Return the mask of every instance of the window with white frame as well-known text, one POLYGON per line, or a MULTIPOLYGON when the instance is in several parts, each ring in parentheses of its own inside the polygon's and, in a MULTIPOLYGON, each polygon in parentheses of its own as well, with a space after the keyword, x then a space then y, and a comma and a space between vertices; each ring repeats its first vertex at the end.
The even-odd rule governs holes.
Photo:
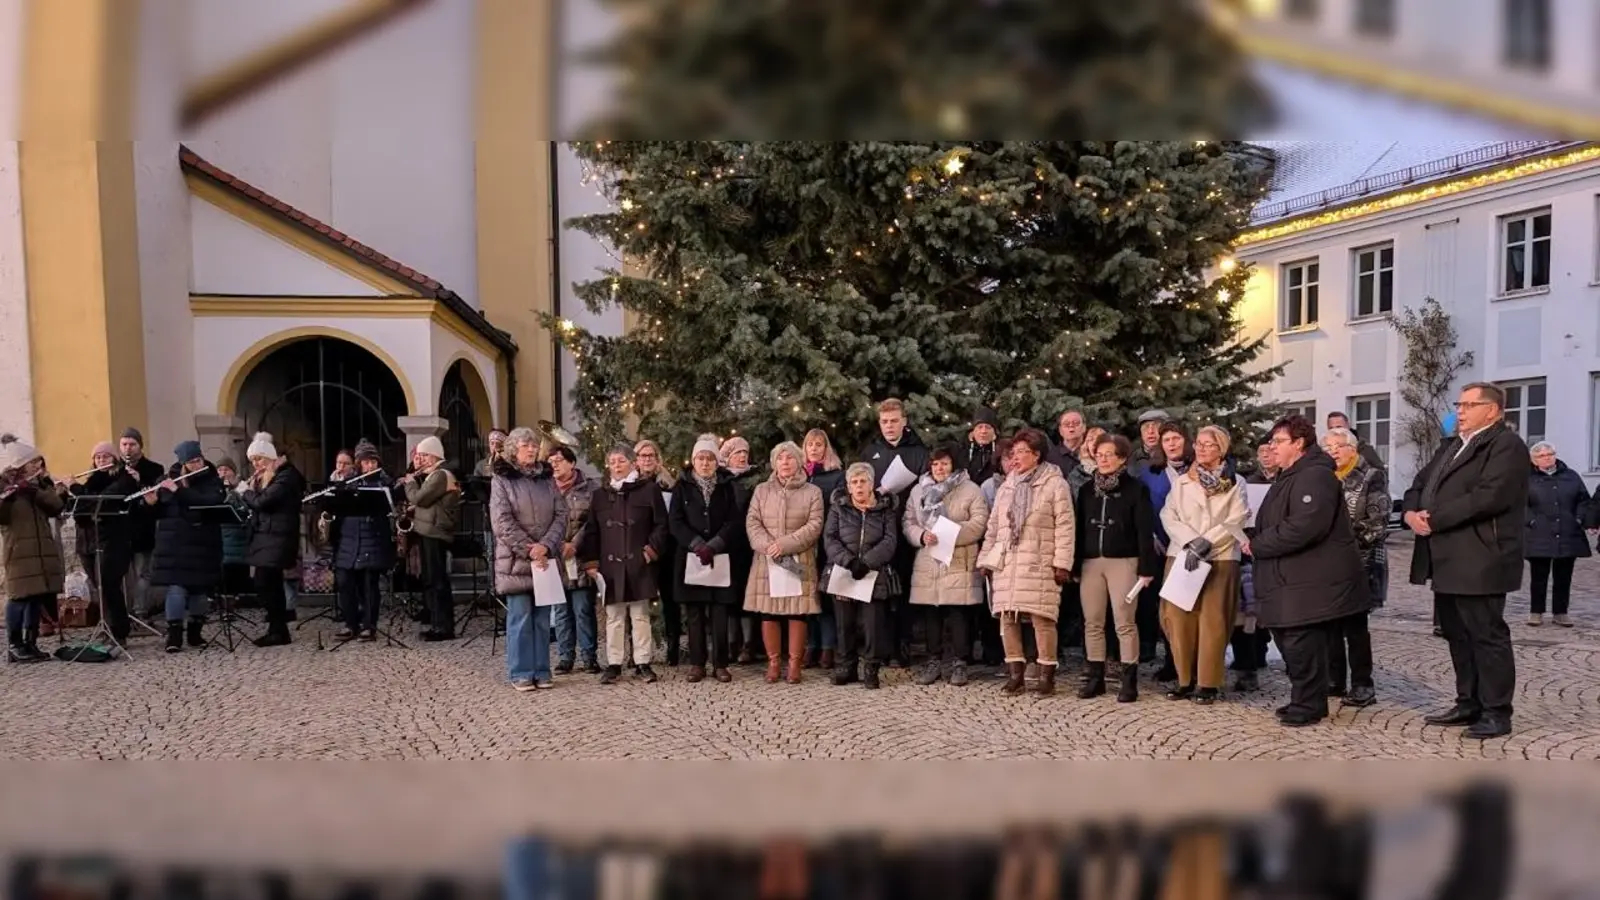
POLYGON ((1317 423, 1317 403, 1313 401, 1306 401, 1302 402, 1291 402, 1283 405, 1283 418, 1297 415, 1302 416, 1314 424, 1317 423))
POLYGON ((1501 0, 1503 14, 1502 57, 1505 64, 1512 67, 1544 71, 1551 67, 1553 38, 1551 0, 1501 0))
POLYGON ((1283 8, 1284 15, 1289 18, 1304 21, 1314 21, 1320 15, 1320 5, 1319 0, 1285 0, 1283 8))
POLYGON ((1389 314, 1393 310, 1394 287, 1394 249, 1391 243, 1355 249, 1354 254, 1355 285, 1354 316, 1358 318, 1389 314))
POLYGON ((1354 29, 1360 34, 1373 37, 1391 37, 1395 31, 1395 0, 1356 0, 1354 29))
POLYGON ((1351 397, 1349 402, 1351 426, 1360 440, 1375 448, 1385 463, 1389 462, 1391 438, 1391 397, 1387 394, 1351 397))
POLYGON ((1522 381, 1501 383, 1500 387, 1505 391, 1505 421, 1530 445, 1546 438, 1546 380, 1541 378, 1522 381))
POLYGON ((1504 216, 1500 221, 1500 234, 1502 249, 1502 293, 1510 293, 1548 286, 1550 282, 1551 260, 1551 210, 1546 208, 1504 216))
POLYGON ((1320 286, 1320 268, 1318 260, 1312 259, 1283 265, 1282 270, 1282 328, 1289 329, 1313 326, 1318 323, 1318 305, 1320 286))

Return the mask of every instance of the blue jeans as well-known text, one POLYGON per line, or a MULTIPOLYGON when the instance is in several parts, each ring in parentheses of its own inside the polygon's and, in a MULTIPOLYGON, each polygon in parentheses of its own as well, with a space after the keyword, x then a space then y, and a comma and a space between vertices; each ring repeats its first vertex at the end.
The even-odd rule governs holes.
POLYGON ((575 660, 575 651, 585 663, 596 660, 596 621, 592 588, 579 588, 567 590, 568 604, 552 607, 559 661, 570 662, 575 660))
POLYGON ((837 622, 834 614, 832 597, 823 593, 821 600, 822 612, 819 616, 806 616, 808 641, 807 648, 811 650, 835 650, 837 646, 837 622))
POLYGON ((506 640, 507 644, 506 657, 508 676, 511 681, 548 682, 551 678, 550 655, 550 609, 535 606, 532 593, 510 595, 506 598, 508 607, 506 640))
POLYGON ((208 597, 203 591, 173 585, 166 587, 165 608, 165 616, 168 623, 176 624, 183 622, 186 617, 193 620, 204 619, 208 610, 208 597))

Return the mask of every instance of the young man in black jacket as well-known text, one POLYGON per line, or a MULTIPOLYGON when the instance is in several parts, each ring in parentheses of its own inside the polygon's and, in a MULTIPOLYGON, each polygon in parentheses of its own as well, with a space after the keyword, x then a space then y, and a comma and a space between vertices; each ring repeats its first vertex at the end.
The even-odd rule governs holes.
MULTIPOLYGON (((150 568, 155 547, 155 531, 156 515, 147 507, 136 505, 128 510, 128 525, 131 548, 130 566, 127 571, 126 592, 128 606, 133 615, 145 621, 159 616, 161 607, 150 599, 150 568)), ((142 432, 129 426, 118 440, 122 463, 137 480, 139 489, 153 487, 165 478, 166 468, 145 456, 142 432)))
MULTIPOLYGON (((904 511, 906 501, 917 480, 928 471, 928 448, 908 422, 902 401, 890 397, 878 405, 879 436, 863 449, 860 460, 872 466, 881 494, 884 478, 896 459, 914 476, 904 487, 891 493, 897 515, 904 511)), ((891 598, 891 628, 895 637, 890 666, 896 668, 909 665, 913 622, 907 596, 891 598)), ((917 549, 902 541, 898 546, 892 566, 902 586, 909 586, 917 549)))

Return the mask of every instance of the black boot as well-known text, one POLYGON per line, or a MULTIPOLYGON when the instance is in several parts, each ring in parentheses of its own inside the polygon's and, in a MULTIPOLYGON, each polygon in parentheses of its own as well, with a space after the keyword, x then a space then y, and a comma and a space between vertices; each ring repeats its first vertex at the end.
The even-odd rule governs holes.
MULTIPOLYGON (((1086 664, 1086 669, 1082 683, 1077 693, 1078 699, 1089 699, 1103 695, 1106 691, 1105 675, 1106 671, 1106 663, 1102 661, 1091 661, 1086 664)), ((1124 670, 1133 667, 1124 664, 1124 670)))
POLYGON ((38 645, 39 631, 37 626, 25 632, 24 639, 24 645, 31 656, 35 658, 35 661, 43 661, 49 659, 50 655, 40 650, 38 645))
POLYGON ((190 648, 199 648, 205 646, 205 643, 202 632, 204 620, 199 618, 194 618, 189 620, 187 627, 187 643, 190 648))
POLYGON ((876 690, 880 687, 880 664, 876 662, 867 662, 864 667, 864 672, 862 682, 864 688, 876 690))
POLYGON ((1120 678, 1120 688, 1117 698, 1118 702, 1125 703, 1135 702, 1138 698, 1138 668, 1136 664, 1125 663, 1121 665, 1120 678))
POLYGON ((181 652, 183 646, 184 628, 181 620, 167 623, 165 649, 168 654, 181 652))
POLYGON ((286 622, 282 621, 270 622, 266 633, 252 641, 255 646, 264 648, 287 645, 291 643, 291 636, 286 622))

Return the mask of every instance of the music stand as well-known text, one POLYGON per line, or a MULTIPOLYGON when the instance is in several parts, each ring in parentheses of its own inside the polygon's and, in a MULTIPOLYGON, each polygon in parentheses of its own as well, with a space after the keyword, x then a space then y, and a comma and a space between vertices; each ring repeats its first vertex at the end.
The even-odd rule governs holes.
MULTIPOLYGON (((219 578, 219 589, 214 598, 213 610, 216 614, 217 628, 210 640, 203 643, 199 649, 201 653, 214 643, 221 643, 232 654, 241 643, 252 641, 251 637, 237 624, 239 620, 250 621, 235 611, 234 604, 235 600, 231 592, 226 592, 227 585, 225 576, 219 578)), ((191 507, 189 511, 200 514, 200 525, 222 528, 244 524, 246 517, 245 511, 225 503, 191 507)))
MULTIPOLYGON (((98 544, 100 535, 100 523, 129 515, 127 497, 111 495, 78 495, 70 498, 70 507, 66 512, 75 519, 86 520, 91 523, 93 540, 98 544)), ((104 637, 130 661, 132 657, 126 646, 111 633, 104 597, 105 589, 102 566, 104 551, 97 546, 95 554, 95 593, 100 613, 98 622, 75 654, 68 661, 75 661, 94 644, 96 638, 104 631, 104 637)))
MULTIPOLYGON (((394 499, 390 488, 374 486, 370 487, 355 487, 330 494, 322 500, 321 511, 337 518, 360 518, 387 519, 394 511, 394 499)), ((392 631, 379 626, 374 627, 377 633, 383 636, 387 646, 397 646, 403 649, 411 649, 408 645, 393 636, 392 631)), ((336 651, 357 638, 353 637, 336 640, 330 651, 336 651)), ((381 589, 378 597, 371 599, 381 606, 381 589)), ((373 618, 381 620, 381 615, 373 618)))

